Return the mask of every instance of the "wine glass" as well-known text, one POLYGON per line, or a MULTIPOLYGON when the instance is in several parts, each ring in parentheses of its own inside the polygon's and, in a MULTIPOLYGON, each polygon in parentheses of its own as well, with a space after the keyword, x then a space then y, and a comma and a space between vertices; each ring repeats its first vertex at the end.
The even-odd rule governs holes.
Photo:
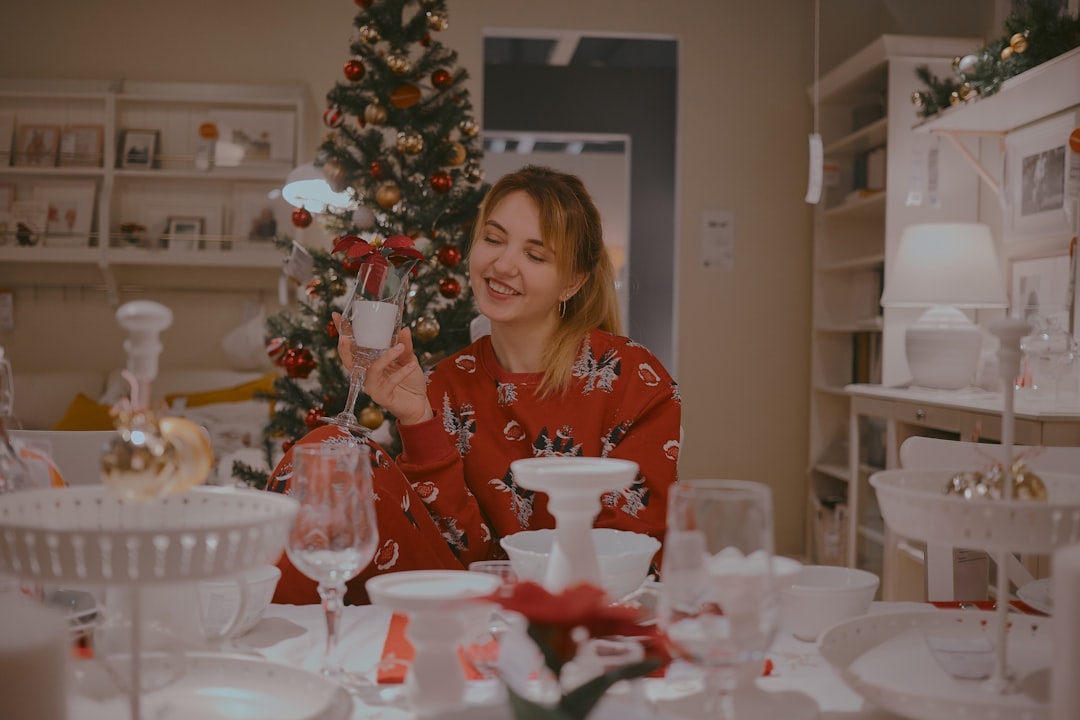
POLYGON ((397 265, 372 259, 361 266, 356 280, 345 299, 340 332, 346 333, 351 342, 352 366, 349 391, 344 409, 336 416, 324 418, 323 422, 335 425, 354 433, 365 433, 369 430, 358 422, 354 408, 370 364, 389 349, 400 327, 409 286, 408 277, 416 261, 408 261, 397 265))
MULTIPOLYGON (((463 655, 483 679, 497 678, 498 672, 497 665, 500 639, 509 627, 509 621, 500 608, 481 604, 467 619, 468 635, 462 647, 463 655)), ((510 560, 473 561, 468 567, 468 571, 494 575, 501 580, 500 593, 507 592, 519 578, 510 560)))
POLYGON ((733 720, 735 713, 733 696, 740 667, 762 666, 764 655, 776 635, 779 619, 779 601, 772 577, 774 539, 771 489, 761 483, 732 480, 684 480, 670 489, 658 621, 672 643, 676 654, 705 671, 702 716, 733 720))
POLYGON ((318 590, 326 616, 327 636, 321 671, 323 675, 340 680, 344 674, 337 653, 337 640, 346 582, 359 574, 374 556, 378 541, 378 534, 369 458, 366 445, 324 444, 297 445, 294 449, 291 494, 301 505, 286 544, 287 557, 298 570, 318 583, 318 590))

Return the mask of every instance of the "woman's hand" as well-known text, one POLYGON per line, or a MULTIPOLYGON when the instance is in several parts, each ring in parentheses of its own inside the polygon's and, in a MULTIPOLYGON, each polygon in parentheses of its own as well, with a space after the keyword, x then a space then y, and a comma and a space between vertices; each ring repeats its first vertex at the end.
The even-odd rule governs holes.
MULTIPOLYGON (((364 389, 372 400, 394 415, 401 424, 410 425, 431 419, 434 415, 427 397, 427 381, 413 350, 411 334, 408 328, 403 328, 398 335, 396 344, 392 345, 382 356, 373 361, 366 374, 364 389)), ((343 326, 340 314, 334 313, 333 318, 339 329, 338 352, 344 366, 351 371, 352 365, 352 346, 350 334, 343 326)))

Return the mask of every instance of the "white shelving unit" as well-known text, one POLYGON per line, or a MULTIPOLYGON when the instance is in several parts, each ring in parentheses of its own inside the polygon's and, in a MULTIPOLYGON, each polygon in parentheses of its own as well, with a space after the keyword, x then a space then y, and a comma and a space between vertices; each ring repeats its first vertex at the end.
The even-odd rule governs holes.
MULTIPOLYGON (((160 277, 168 277, 171 269, 225 269, 262 271, 268 286, 282 263, 281 253, 269 241, 248 239, 246 210, 261 203, 272 208, 278 232, 291 232, 286 203, 266 197, 296 165, 304 133, 304 91, 300 87, 50 80, 0 80, 0 113, 14 116, 15 131, 26 125, 54 126, 89 125, 103 128, 102 158, 88 167, 0 165, 0 179, 19 201, 35 199, 35 188, 63 183, 94 187, 94 215, 88 242, 52 245, 49 234, 30 247, 17 242, 10 212, 0 233, 0 264, 30 275, 48 273, 41 268, 55 265, 96 267, 110 297, 117 298, 117 270, 161 267, 160 277), (218 163, 206 170, 196 168, 195 160, 201 124, 214 121, 224 140, 228 131, 270 129, 267 157, 243 158, 233 167, 218 163), (143 169, 119 168, 118 153, 125 130, 156 130, 158 139, 153 167, 143 169), (182 248, 167 235, 168 218, 196 218, 203 228, 182 248), (119 226, 134 222, 146 227, 137 244, 127 241, 119 226)), ((156 276, 140 272, 140 279, 156 276)))
POLYGON ((953 57, 979 47, 976 39, 885 35, 874 41, 819 79, 808 91, 812 101, 816 96, 826 166, 827 186, 815 214, 811 357, 808 545, 815 561, 859 565, 880 572, 884 534, 879 523, 862 522, 856 537, 849 537, 844 524, 840 544, 823 551, 820 528, 830 512, 819 504, 822 498, 846 503, 851 481, 865 483, 872 468, 863 457, 856 468, 848 460, 848 427, 850 399, 843 387, 853 382, 900 382, 905 370, 901 347, 891 340, 887 317, 878 305, 888 258, 904 225, 929 219, 973 219, 977 209, 977 184, 956 154, 940 152, 936 138, 915 135, 911 128, 919 119, 910 98, 920 84, 914 70, 923 64, 939 75, 949 72, 953 57), (954 210, 944 211, 939 206, 909 204, 907 195, 930 150, 938 150, 938 180, 954 210), (868 190, 857 167, 870 151, 880 149, 885 153, 884 189, 868 190))

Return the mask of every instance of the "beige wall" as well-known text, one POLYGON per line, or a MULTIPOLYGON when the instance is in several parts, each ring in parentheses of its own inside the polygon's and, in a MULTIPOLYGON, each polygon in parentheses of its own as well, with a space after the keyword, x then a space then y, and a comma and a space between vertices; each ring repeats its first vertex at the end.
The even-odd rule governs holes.
MULTIPOLYGON (((481 108, 483 27, 536 27, 657 33, 679 39, 677 219, 677 368, 684 399, 685 448, 680 462, 683 477, 738 477, 768 482, 776 491, 778 550, 801 553, 804 535, 811 212, 803 202, 810 111, 805 90, 812 74, 812 2, 783 0, 767 3, 702 0, 631 2, 627 0, 450 0, 450 26, 441 39, 459 52, 460 62, 471 72, 474 105, 481 108), (706 209, 731 209, 736 217, 735 270, 704 269, 699 262, 699 218, 706 209)), ((324 93, 340 78, 356 6, 347 0, 184 0, 167 4, 142 0, 14 0, 2 12, 7 33, 0 47, 0 76, 248 83, 303 84, 310 92, 309 156, 319 143, 324 93)), ((61 297, 60 292, 19 293, 16 337, 0 336, 18 366, 66 367, 75 364, 111 367, 120 362, 120 338, 107 305, 99 295, 61 297)), ((258 296, 174 294, 156 297, 177 311, 177 327, 166 336, 165 366, 220 366, 219 337, 240 320, 242 304, 258 296)), ((837 60, 840 47, 853 51, 882 31, 896 32, 903 19, 866 0, 825 0, 824 30, 838 39, 825 45, 823 68, 837 60), (845 19, 842 31, 832 9, 845 19)), ((953 24, 937 34, 964 34, 953 24)))

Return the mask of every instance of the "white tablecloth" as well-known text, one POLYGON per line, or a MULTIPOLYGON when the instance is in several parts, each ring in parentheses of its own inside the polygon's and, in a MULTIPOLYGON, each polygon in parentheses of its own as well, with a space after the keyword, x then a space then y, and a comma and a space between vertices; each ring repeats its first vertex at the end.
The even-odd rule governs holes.
MULTIPOLYGON (((775 666, 772 675, 757 680, 760 689, 773 693, 785 703, 787 717, 813 717, 816 708, 819 720, 893 720, 896 716, 871 706, 844 685, 817 651, 816 644, 798 641, 788 632, 780 632, 769 655, 775 666)), ((319 667, 325 642, 324 617, 320 606, 272 605, 254 630, 236 641, 236 649, 256 652, 268 660, 314 670, 319 667)), ((345 609, 340 632, 341 659, 346 670, 360 676, 373 678, 390 621, 390 611, 376 607, 350 607, 345 609)), ((354 718, 381 718, 385 720, 403 720, 413 717, 406 709, 403 687, 399 685, 373 686, 355 697, 354 718)), ((595 719, 642 720, 665 717, 640 703, 623 702, 617 696, 595 713, 595 719)), ((933 606, 919 603, 875 603, 871 612, 900 612, 922 609, 932 612, 933 606)), ((496 692, 494 681, 470 682, 470 698, 482 703, 489 700, 496 692)), ((506 716, 489 707, 483 711, 475 709, 459 717, 492 718, 506 716)), ((646 693, 651 697, 663 694, 662 679, 648 679, 646 693)))

